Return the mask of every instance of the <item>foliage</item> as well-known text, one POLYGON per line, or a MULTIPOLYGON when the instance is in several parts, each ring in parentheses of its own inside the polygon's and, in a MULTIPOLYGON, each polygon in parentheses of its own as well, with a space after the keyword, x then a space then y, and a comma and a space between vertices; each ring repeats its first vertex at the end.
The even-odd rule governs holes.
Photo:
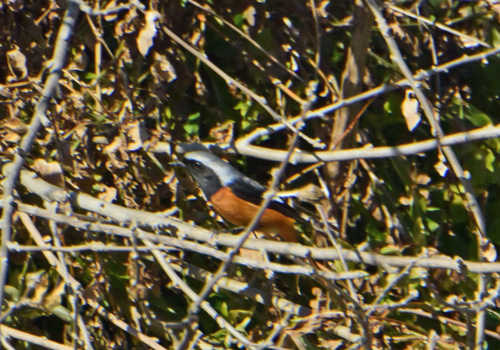
MULTIPOLYGON (((79 15, 64 56, 54 56, 66 11, 71 7, 67 1, 0 1, 0 145, 3 164, 23 157, 26 169, 37 172, 43 183, 24 172, 15 188, 13 221, 5 208, 2 229, 12 228, 12 236, 3 235, 1 254, 7 278, 0 285, 4 297, 0 317, 3 346, 26 350, 36 344, 51 348, 229 348, 344 349, 358 347, 378 349, 493 349, 500 345, 496 246, 500 244, 500 180, 498 124, 500 62, 498 58, 500 5, 486 0, 409 2, 337 1, 108 1, 78 1, 79 15), (201 294, 227 257, 230 236, 219 235, 237 230, 211 212, 192 179, 172 162, 182 157, 180 143, 214 144, 229 162, 262 184, 269 184, 287 150, 316 155, 313 162, 299 157, 288 163, 278 189, 298 194, 291 201, 309 222, 298 225, 302 247, 259 239, 255 250, 243 250, 203 302, 192 295, 201 294), (44 89, 53 75, 60 74, 59 84, 40 120, 43 128, 35 130, 35 109, 41 105, 44 89), (425 141, 434 142, 431 150, 404 151, 425 141), (447 137, 469 131, 475 141, 447 137), (31 130, 37 131, 33 145, 22 144, 31 130), (304 251, 310 252, 316 262, 295 258, 304 251), (399 156, 375 155, 386 146, 399 156), (342 259, 319 259, 324 252, 341 255, 342 259), (57 59, 66 62, 61 72, 52 69, 57 59), (358 150, 342 159, 340 149, 358 150), (342 162, 322 162, 325 156, 342 162)), ((2 184, 3 208, 10 206, 11 193, 2 184)))

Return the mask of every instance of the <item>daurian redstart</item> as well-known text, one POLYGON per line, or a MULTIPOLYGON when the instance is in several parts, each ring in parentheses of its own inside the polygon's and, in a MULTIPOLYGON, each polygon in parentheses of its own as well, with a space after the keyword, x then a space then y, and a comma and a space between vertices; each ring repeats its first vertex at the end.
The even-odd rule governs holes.
MULTIPOLYGON (((185 154, 182 162, 199 185, 208 200, 212 205, 216 212, 226 220, 238 226, 246 227, 252 220, 260 208, 266 188, 243 174, 229 164, 210 152, 206 151, 192 151, 185 154)), ((277 198, 272 200, 259 220, 256 230, 269 234, 277 234, 283 240, 289 242, 297 242, 298 238, 294 226, 298 213, 286 203, 277 198)))

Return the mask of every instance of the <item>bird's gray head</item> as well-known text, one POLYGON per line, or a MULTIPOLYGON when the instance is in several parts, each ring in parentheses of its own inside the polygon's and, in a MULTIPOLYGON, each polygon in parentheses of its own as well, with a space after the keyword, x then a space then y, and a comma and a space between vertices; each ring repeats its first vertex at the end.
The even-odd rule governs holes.
POLYGON ((203 171, 203 167, 210 169, 218 178, 222 186, 227 186, 234 182, 235 178, 244 177, 244 175, 234 168, 228 163, 224 161, 215 155, 207 151, 195 151, 193 152, 189 152, 184 155, 184 162, 192 174, 192 175, 196 177, 196 172, 203 171))
POLYGON ((183 162, 190 173, 196 180, 207 197, 209 198, 222 187, 230 186, 236 179, 244 177, 244 175, 227 163, 215 155, 207 151, 193 151, 185 154, 183 158, 183 162))

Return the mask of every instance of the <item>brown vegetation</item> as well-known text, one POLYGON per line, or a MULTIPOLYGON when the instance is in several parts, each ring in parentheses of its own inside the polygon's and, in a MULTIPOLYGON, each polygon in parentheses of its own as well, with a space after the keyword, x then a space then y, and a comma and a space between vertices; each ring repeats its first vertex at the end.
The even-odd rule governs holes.
POLYGON ((500 5, 495 1, 289 1, 150 1, 128 0, 16 1, 0 0, 0 146, 3 178, 0 259, 0 347, 24 349, 203 349, 207 348, 290 349, 477 349, 500 347, 499 280, 496 246, 500 243, 499 97, 500 93, 500 5), (195 141, 216 152, 253 179, 268 186, 270 195, 282 195, 302 213, 304 222, 297 225, 301 243, 287 243, 254 236, 247 227, 248 238, 213 214, 187 173, 171 164, 195 141))

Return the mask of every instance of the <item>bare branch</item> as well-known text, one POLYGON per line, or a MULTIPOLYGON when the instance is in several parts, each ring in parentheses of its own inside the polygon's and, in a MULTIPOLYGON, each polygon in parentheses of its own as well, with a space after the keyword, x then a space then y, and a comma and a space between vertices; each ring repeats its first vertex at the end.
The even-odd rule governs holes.
MULTIPOLYGON (((360 159, 377 159, 410 155, 414 155, 428 151, 437 149, 441 146, 452 146, 467 143, 474 141, 500 137, 500 125, 493 126, 489 125, 471 131, 442 136, 440 140, 432 139, 399 146, 389 147, 369 147, 331 151, 305 152, 298 150, 293 153, 290 160, 292 164, 307 163, 327 162, 360 159)), ((244 140, 241 140, 236 143, 236 148, 240 154, 266 160, 275 161, 281 161, 286 155, 286 151, 251 145, 244 140)))
MULTIPOLYGON (((362 252, 343 250, 344 257, 347 261, 379 266, 405 267, 412 264, 416 267, 443 269, 448 269, 460 272, 462 262, 471 273, 493 273, 500 272, 500 263, 487 263, 467 261, 457 261, 449 257, 439 255, 434 257, 422 258, 384 255, 362 252)), ((157 217, 155 224, 163 227, 176 228, 183 239, 179 239, 140 231, 136 237, 155 243, 161 243, 173 247, 195 251, 222 259, 224 258, 218 250, 206 247, 201 248, 193 242, 186 241, 187 238, 202 242, 230 247, 234 247, 239 242, 239 238, 230 234, 217 234, 199 227, 195 227, 181 221, 165 218, 157 217)), ((268 240, 248 239, 244 246, 245 248, 277 254, 288 255, 304 258, 311 257, 318 260, 335 260, 339 259, 338 251, 333 248, 315 248, 292 243, 278 242, 268 240)), ((48 218, 74 226, 82 229, 130 238, 132 237, 132 231, 126 228, 110 225, 85 222, 59 214, 54 214, 42 209, 19 203, 19 210, 35 215, 48 218)), ((143 211, 136 211, 137 216, 140 213, 154 215, 143 211)), ((137 223, 148 226, 147 221, 137 223)))
POLYGON ((26 134, 23 138, 18 149, 10 172, 3 184, 4 190, 3 196, 4 208, 2 215, 2 230, 0 252, 0 306, 4 300, 4 289, 8 271, 8 250, 7 245, 10 241, 11 237, 12 223, 12 215, 14 210, 12 206, 15 183, 24 164, 24 156, 31 148, 37 134, 42 125, 48 126, 48 121, 46 117, 46 113, 51 99, 57 88, 62 69, 64 65, 69 46, 69 44, 78 15, 78 7, 75 2, 69 1, 68 6, 60 26, 52 59, 50 63, 50 73, 48 77, 36 108, 30 125, 26 134))
POLYGON ((430 20, 422 16, 420 16, 390 4, 385 4, 386 7, 394 11, 402 14, 408 17, 415 19, 420 22, 430 25, 457 36, 469 41, 474 42, 478 44, 487 48, 491 48, 491 45, 483 41, 476 38, 460 32, 444 24, 438 22, 434 20, 430 20))
MULTIPOLYGON (((439 124, 433 108, 414 78, 410 70, 406 64, 402 55, 393 37, 389 35, 389 28, 377 5, 374 0, 365 0, 375 16, 381 32, 391 52, 391 56, 398 66, 414 91, 416 96, 420 103, 429 123, 434 131, 439 142, 444 134, 439 124)), ((452 149, 443 145, 443 150, 455 174, 465 189, 466 203, 466 208, 473 216, 477 224, 480 235, 478 239, 478 247, 482 247, 486 244, 482 240, 487 240, 485 236, 486 232, 486 223, 473 189, 470 182, 452 149)))
POLYGON ((137 0, 132 0, 128 3, 120 4, 114 7, 107 8, 104 10, 98 10, 94 9, 89 6, 82 0, 71 0, 78 4, 80 11, 88 15, 93 16, 104 16, 116 13, 122 11, 126 10, 130 10, 131 8, 136 7, 143 11, 147 8, 137 0))
POLYGON ((2 336, 6 336, 21 340, 22 341, 37 345, 48 349, 59 350, 72 350, 75 348, 62 344, 49 340, 44 337, 41 337, 21 331, 15 329, 4 325, 0 325, 0 332, 2 336))

